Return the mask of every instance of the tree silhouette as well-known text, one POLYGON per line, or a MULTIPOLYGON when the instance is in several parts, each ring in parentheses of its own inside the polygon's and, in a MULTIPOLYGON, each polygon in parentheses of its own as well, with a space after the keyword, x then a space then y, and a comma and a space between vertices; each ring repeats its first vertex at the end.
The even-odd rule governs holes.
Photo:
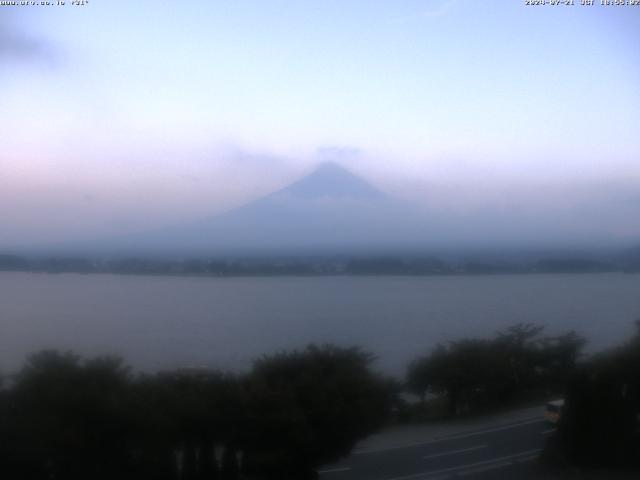
POLYGON ((606 467, 617 466, 640 468, 640 321, 637 321, 637 333, 630 341, 623 345, 597 355, 584 364, 577 373, 573 375, 569 384, 565 406, 560 421, 556 455, 580 465, 606 467))
POLYGON ((111 478, 114 472, 125 470, 128 462, 126 443, 129 428, 123 410, 128 383, 128 370, 118 358, 100 358, 84 363, 74 354, 45 351, 30 357, 24 367, 15 378, 15 385, 10 393, 9 410, 12 426, 11 431, 14 452, 13 473, 20 474, 20 478, 42 478, 69 479, 84 478, 88 475, 96 479, 111 478))
POLYGON ((389 411, 391 398, 388 382, 370 371, 373 356, 358 349, 311 345, 304 350, 267 356, 256 361, 248 383, 250 405, 249 414, 253 428, 247 439, 247 453, 251 468, 268 472, 269 478, 296 479, 314 478, 316 466, 336 460, 349 453, 357 441, 379 428, 389 411))
POLYGON ((318 465, 347 454, 356 441, 380 425, 388 409, 388 391, 385 381, 370 371, 371 356, 356 349, 312 346, 303 351, 278 354, 258 360, 250 374, 238 377, 211 370, 181 370, 133 376, 120 359, 108 357, 84 359, 72 353, 44 351, 31 356, 7 388, 0 388, 0 465, 4 478, 19 480, 133 479, 140 480, 237 480, 241 477, 260 479, 312 478, 318 465))
POLYGON ((542 337, 543 328, 528 324, 518 324, 500 332, 492 339, 463 339, 439 345, 428 354, 413 361, 407 369, 406 385, 409 390, 424 399, 427 393, 447 396, 449 415, 455 415, 468 410, 507 404, 523 396, 531 396, 533 392, 545 392, 563 390, 566 377, 574 367, 584 343, 583 339, 573 332, 555 337, 542 337))

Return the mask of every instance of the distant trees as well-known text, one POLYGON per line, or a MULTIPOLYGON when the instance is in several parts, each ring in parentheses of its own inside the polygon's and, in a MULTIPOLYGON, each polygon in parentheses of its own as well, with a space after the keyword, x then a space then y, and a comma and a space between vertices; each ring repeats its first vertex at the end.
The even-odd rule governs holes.
POLYGON ((592 273, 612 271, 618 268, 613 264, 596 259, 584 258, 552 258, 548 259, 542 259, 537 262, 535 266, 535 271, 550 273, 592 273))
POLYGON ((397 257, 363 257, 350 259, 345 266, 345 273, 356 275, 416 275, 439 274, 449 273, 452 271, 451 266, 439 259, 426 257, 405 258, 397 257))
POLYGON ((84 359, 71 353, 44 351, 30 357, 10 385, 0 391, 0 467, 4 478, 25 480, 126 479, 231 480, 241 478, 266 479, 313 479, 317 465, 347 454, 356 442, 379 427, 389 409, 390 395, 387 382, 370 371, 371 356, 357 349, 311 346, 304 350, 262 357, 247 376, 237 377, 210 370, 182 370, 151 375, 133 375, 121 360, 113 358, 84 359))
POLYGON ((28 262, 26 258, 14 255, 0 254, 0 271, 6 270, 7 271, 22 271, 27 270, 29 266, 28 262))
POLYGON ((562 390, 567 377, 575 365, 585 341, 574 332, 554 337, 542 337, 543 328, 528 324, 518 324, 500 332, 493 339, 463 339, 437 346, 433 351, 411 363, 407 371, 406 384, 410 391, 424 398, 427 393, 442 395, 447 397, 449 416, 469 410, 506 404, 525 395, 562 390))
POLYGON ((385 255, 331 255, 320 252, 306 256, 299 255, 285 256, 219 256, 211 258, 206 255, 185 259, 151 256, 83 257, 73 256, 20 256, 0 252, 0 271, 21 271, 59 273, 105 273, 147 275, 189 275, 222 277, 231 276, 346 275, 461 275, 531 273, 594 273, 620 271, 634 272, 640 270, 640 255, 637 248, 619 254, 616 258, 603 258, 595 253, 582 258, 566 257, 559 253, 552 258, 537 258, 523 253, 515 256, 477 255, 466 259, 454 260, 416 254, 398 252, 385 255))

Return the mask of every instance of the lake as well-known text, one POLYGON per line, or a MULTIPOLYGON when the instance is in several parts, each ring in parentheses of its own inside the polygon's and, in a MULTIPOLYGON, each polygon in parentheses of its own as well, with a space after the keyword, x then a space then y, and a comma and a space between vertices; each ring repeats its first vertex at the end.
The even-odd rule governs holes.
POLYGON ((640 275, 595 274, 393 277, 248 277, 226 278, 14 273, 0 273, 0 371, 14 371, 27 354, 41 348, 72 349, 81 354, 121 354, 136 369, 149 370, 180 367, 212 366, 232 370, 248 369, 252 359, 264 353, 322 342, 361 346, 379 356, 375 366, 387 373, 401 375, 408 361, 441 342, 466 336, 486 336, 519 321, 545 325, 549 334, 574 329, 588 338, 590 349, 599 349, 622 341, 634 331, 633 319, 640 318, 640 275))

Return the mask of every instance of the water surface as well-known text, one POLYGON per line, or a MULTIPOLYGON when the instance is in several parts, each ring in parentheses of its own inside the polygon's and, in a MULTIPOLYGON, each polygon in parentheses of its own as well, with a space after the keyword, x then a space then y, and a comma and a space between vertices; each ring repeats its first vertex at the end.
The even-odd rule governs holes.
POLYGON ((521 275, 397 277, 309 277, 223 278, 17 273, 0 273, 0 370, 11 371, 21 363, 27 353, 43 348, 72 349, 83 354, 112 353, 124 356, 135 368, 151 370, 181 366, 210 366, 238 370, 248 367, 252 358, 284 348, 301 347, 310 342, 362 346, 378 355, 377 366, 386 372, 400 374, 409 360, 440 342, 465 336, 488 335, 515 322, 533 322, 547 326, 551 334, 574 328, 587 337, 593 350, 617 343, 633 332, 633 320, 640 317, 640 275, 610 274, 578 275, 521 275))

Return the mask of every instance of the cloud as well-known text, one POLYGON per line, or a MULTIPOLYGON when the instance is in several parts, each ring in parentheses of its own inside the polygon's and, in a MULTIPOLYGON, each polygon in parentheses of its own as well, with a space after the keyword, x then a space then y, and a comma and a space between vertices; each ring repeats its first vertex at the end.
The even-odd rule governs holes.
POLYGON ((53 57, 53 52, 51 46, 41 40, 24 33, 14 26, 6 19, 0 19, 0 61, 14 60, 23 61, 34 61, 51 60, 53 57))
POLYGON ((456 3, 456 0, 448 0, 450 1, 439 2, 431 7, 420 12, 420 16, 429 18, 436 17, 440 17, 446 15, 454 4, 456 3))
POLYGON ((417 20, 422 19, 438 18, 449 14, 452 8, 460 0, 429 0, 423 8, 419 10, 414 10, 400 17, 395 19, 396 22, 401 23, 411 23, 417 20))
POLYGON ((317 156, 324 160, 333 160, 337 161, 351 158, 359 156, 362 152, 359 148, 351 146, 340 146, 330 145, 328 146, 322 146, 316 149, 317 156))

